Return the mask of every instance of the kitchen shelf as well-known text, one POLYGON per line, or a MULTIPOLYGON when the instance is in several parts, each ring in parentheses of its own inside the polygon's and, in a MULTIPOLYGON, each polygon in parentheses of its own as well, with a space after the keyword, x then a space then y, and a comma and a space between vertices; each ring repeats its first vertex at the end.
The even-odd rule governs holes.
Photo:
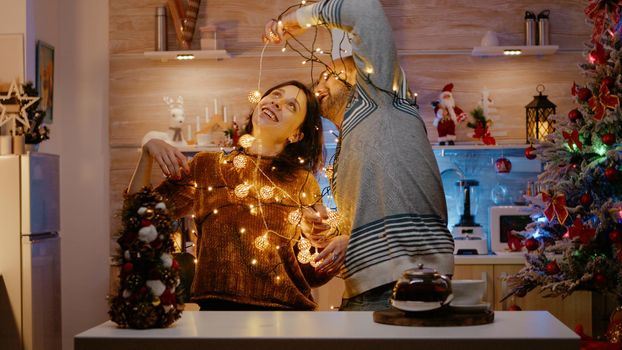
POLYGON ((472 56, 478 56, 482 57, 489 56, 525 56, 534 55, 538 56, 547 55, 553 55, 558 51, 559 47, 558 45, 534 45, 530 46, 482 46, 474 47, 472 51, 472 56), (507 54, 507 52, 521 52, 517 55, 507 54))
POLYGON ((144 57, 154 60, 158 60, 164 62, 171 60, 176 60, 180 57, 187 57, 192 56, 194 60, 219 60, 229 58, 232 56, 225 50, 185 50, 183 51, 150 51, 144 52, 144 57))

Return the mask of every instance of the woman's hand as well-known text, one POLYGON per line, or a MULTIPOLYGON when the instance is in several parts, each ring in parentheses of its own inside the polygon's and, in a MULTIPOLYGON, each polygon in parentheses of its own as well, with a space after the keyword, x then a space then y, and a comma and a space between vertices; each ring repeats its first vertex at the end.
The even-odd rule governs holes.
POLYGON ((337 274, 345 261, 347 247, 349 240, 349 236, 345 235, 341 235, 333 238, 319 255, 315 258, 315 262, 320 262, 316 268, 317 271, 331 275, 337 274))
POLYGON ((152 139, 145 143, 142 148, 143 154, 152 158, 157 162, 165 176, 180 179, 182 170, 189 174, 190 170, 185 156, 175 147, 160 139, 152 139))
POLYGON ((282 17, 280 21, 270 20, 265 24, 264 31, 262 38, 264 43, 280 44, 287 36, 295 36, 303 33, 306 29, 301 26, 298 22, 295 12, 292 12, 282 17))
POLYGON ((331 226, 322 221, 328 218, 326 207, 320 204, 316 204, 311 208, 304 208, 302 212, 303 216, 300 225, 302 233, 311 243, 314 246, 318 248, 324 248, 329 242, 327 237, 331 230, 331 226))

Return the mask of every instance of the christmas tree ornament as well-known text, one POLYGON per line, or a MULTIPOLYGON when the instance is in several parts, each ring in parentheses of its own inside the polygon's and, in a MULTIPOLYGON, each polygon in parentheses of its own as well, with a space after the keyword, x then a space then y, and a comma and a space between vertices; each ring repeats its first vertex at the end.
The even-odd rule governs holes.
POLYGON ((566 132, 567 131, 562 131, 562 134, 568 145, 571 150, 574 150, 575 147, 580 150, 584 149, 583 148, 583 144, 580 140, 579 134, 577 129, 572 129, 574 130, 570 133, 566 132))
POLYGON ((559 273, 560 271, 560 269, 555 259, 552 261, 548 262, 545 267, 547 274, 551 275, 555 275, 559 273))
POLYGON ((608 233, 609 240, 610 239, 613 243, 617 243, 622 241, 622 234, 617 230, 615 229, 608 233))
POLYGON ((594 113, 593 118, 598 121, 602 120, 607 109, 615 110, 619 105, 620 101, 618 95, 611 94, 606 82, 602 81, 598 94, 594 95, 589 98, 589 106, 594 113))
POLYGON ((497 173, 508 173, 510 172, 512 168, 512 164, 509 159, 508 159, 504 157, 500 157, 502 158, 498 158, 495 162, 495 166, 497 173))
POLYGON ((606 178, 609 182, 613 182, 617 181, 620 175, 620 171, 616 168, 612 166, 605 168, 604 174, 606 178))
POLYGON ((587 207, 591 204, 593 200, 591 195, 589 192, 585 192, 585 193, 581 195, 580 200, 581 205, 585 207, 587 207))
POLYGON ((312 255, 309 250, 300 250, 297 256, 298 261, 303 264, 307 264, 311 262, 312 258, 312 255))
POLYGON ((525 242, 525 246, 528 251, 533 251, 537 250, 540 246, 540 242, 536 239, 532 237, 532 238, 527 239, 525 242))
POLYGON ((123 272, 128 273, 132 271, 133 269, 133 264, 130 262, 128 262, 124 264, 122 270, 123 268, 123 272))
POLYGON ((551 222, 556 218, 560 224, 563 224, 569 216, 568 210, 566 206, 566 196, 562 193, 552 196, 545 192, 541 193, 543 203, 544 202, 547 203, 544 213, 548 221, 551 222))
POLYGON ((579 238, 579 241, 584 245, 588 244, 593 238, 596 234, 596 230, 591 227, 584 224, 580 216, 577 216, 574 220, 572 226, 568 228, 569 237, 570 239, 579 238))
POLYGON ((602 143, 608 146, 609 146, 613 145, 616 141, 616 138, 614 134, 612 133, 607 133, 601 136, 602 143))
POLYGON ((571 122, 576 122, 583 117, 580 111, 576 109, 572 109, 568 114, 568 117, 571 122))
POLYGON ((522 308, 516 304, 513 304, 509 306, 507 310, 510 311, 522 311, 522 308))
POLYGON ((585 87, 578 89, 577 94, 577 98, 578 98, 580 102, 586 102, 592 97, 592 93, 591 90, 585 87))
POLYGON ((298 243, 298 247, 300 251, 306 251, 310 250, 312 246, 310 241, 303 237, 300 237, 300 239, 298 243))
POLYGON ((595 283, 598 285, 605 285, 607 282, 607 277, 602 273, 595 273, 593 278, 595 283))
POLYGON ((524 153, 526 158, 530 160, 536 159, 537 157, 536 148, 531 145, 525 149, 524 153))
POLYGON ((249 102, 253 104, 257 104, 260 102, 261 98, 261 94, 259 90, 254 90, 250 92, 249 91, 248 98, 249 102))

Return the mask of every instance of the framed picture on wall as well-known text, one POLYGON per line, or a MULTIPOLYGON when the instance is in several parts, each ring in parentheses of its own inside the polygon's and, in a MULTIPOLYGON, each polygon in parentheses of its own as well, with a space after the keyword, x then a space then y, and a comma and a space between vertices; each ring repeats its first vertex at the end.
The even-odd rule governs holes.
POLYGON ((54 47, 42 41, 37 41, 36 50, 36 85, 40 97, 39 110, 46 112, 44 122, 48 124, 53 123, 53 109, 54 75, 54 47))

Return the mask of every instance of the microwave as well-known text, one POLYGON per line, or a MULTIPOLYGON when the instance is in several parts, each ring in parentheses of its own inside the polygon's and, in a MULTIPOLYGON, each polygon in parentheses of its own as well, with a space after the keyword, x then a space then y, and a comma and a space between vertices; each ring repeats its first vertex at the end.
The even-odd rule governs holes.
POLYGON ((512 231, 520 231, 524 230, 526 226, 532 222, 532 220, 529 214, 530 211, 528 206, 492 206, 489 210, 490 233, 491 249, 494 252, 506 252, 510 251, 508 243, 508 237, 512 231))

